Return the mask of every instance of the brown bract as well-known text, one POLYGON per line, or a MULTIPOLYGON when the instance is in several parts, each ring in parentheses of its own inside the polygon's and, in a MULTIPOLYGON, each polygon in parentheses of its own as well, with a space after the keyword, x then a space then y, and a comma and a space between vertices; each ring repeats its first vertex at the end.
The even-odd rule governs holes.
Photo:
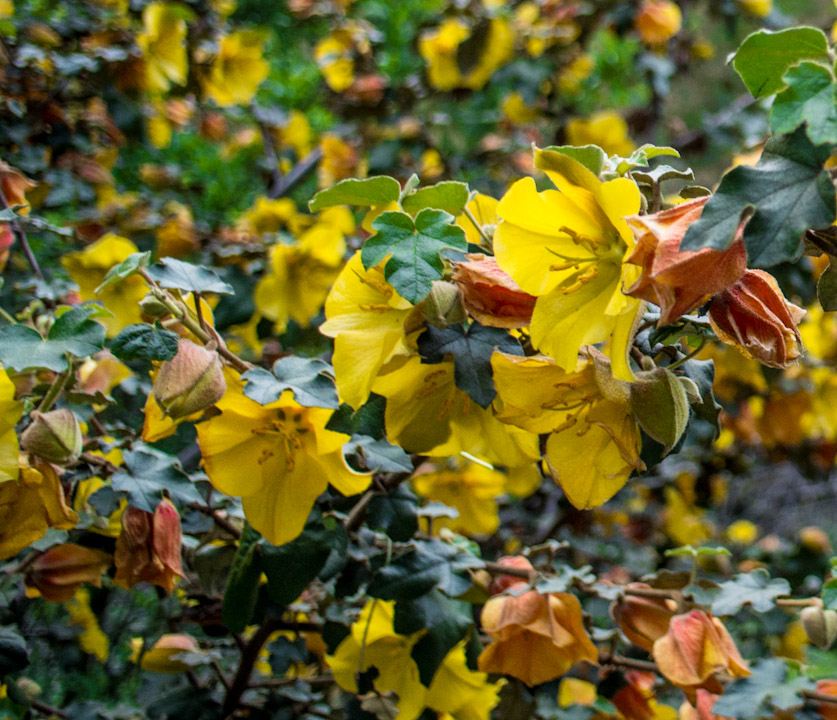
MULTIPOLYGON (((516 595, 496 595, 488 600, 482 611, 481 623, 484 631, 494 640, 483 650, 478 660, 479 669, 484 672, 503 674, 518 678, 529 686, 534 686, 554 679, 566 673, 574 663, 584 660, 596 664, 598 655, 595 647, 584 629, 581 606, 576 597, 568 593, 541 594, 534 590, 526 590, 516 595)), ((509 588, 524 589, 528 583, 516 577, 515 582, 501 584, 509 588)), ((515 562, 514 566, 520 568, 522 564, 515 562)), ((502 562, 516 559, 504 558, 502 562)), ((491 588, 496 591, 497 584, 491 588)))
POLYGON ((468 261, 455 264, 452 280, 458 284, 462 291, 464 304, 469 314, 483 325, 502 328, 521 328, 530 324, 536 298, 522 291, 510 276, 500 269, 495 258, 478 253, 467 255, 468 261))
POLYGON ((661 673, 673 684, 679 686, 692 700, 699 688, 717 694, 724 692, 721 679, 749 676, 750 672, 730 635, 719 620, 700 610, 693 610, 688 613, 675 616, 671 619, 668 632, 654 643, 652 653, 661 673))
POLYGON ((776 281, 769 273, 759 270, 748 270, 739 280, 726 290, 713 297, 709 309, 709 318, 714 331, 721 340, 735 347, 748 358, 754 358, 763 364, 778 368, 786 368, 801 356, 801 339, 797 324, 805 314, 805 310, 787 301, 776 281))
POLYGON ((737 281, 745 273, 747 256, 741 235, 744 225, 740 227, 737 238, 728 249, 722 251, 706 248, 696 251, 680 251, 680 244, 690 225, 698 220, 708 199, 705 196, 650 215, 636 215, 625 218, 634 233, 637 243, 633 252, 625 261, 642 267, 642 275, 633 286, 625 290, 625 294, 652 302, 660 307, 659 327, 665 325, 703 304, 713 295, 724 290, 737 281))
POLYGON ((153 515, 138 508, 127 506, 122 516, 122 530, 116 542, 114 560, 116 568, 114 583, 129 589, 141 581, 162 587, 170 594, 180 577, 184 577, 181 562, 181 548, 182 532, 179 514, 170 501, 164 498, 157 506, 153 515))
POLYGON ((629 670, 623 673, 626 684, 616 691, 611 700, 625 720, 655 720, 658 716, 650 701, 654 699, 653 689, 657 678, 653 673, 635 670, 629 670))
POLYGON ((25 582, 27 588, 36 588, 47 601, 62 602, 71 599, 84 582, 101 588, 101 577, 110 565, 111 557, 103 552, 71 543, 66 543, 51 547, 33 562, 26 573, 25 582))
MULTIPOLYGON (((635 645, 651 653, 654 642, 668 631, 670 619, 676 614, 677 605, 674 600, 663 598, 648 598, 631 595, 625 595, 612 604, 610 610, 612 616, 628 639, 635 645)), ((646 583, 634 583, 627 586, 631 588, 650 588, 646 583)))

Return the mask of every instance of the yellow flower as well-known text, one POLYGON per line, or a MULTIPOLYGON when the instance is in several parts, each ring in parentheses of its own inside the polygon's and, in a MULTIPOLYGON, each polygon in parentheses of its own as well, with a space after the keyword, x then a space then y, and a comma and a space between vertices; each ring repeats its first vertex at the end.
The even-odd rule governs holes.
POLYGON ((538 298, 532 318, 531 333, 533 346, 555 358, 559 366, 568 372, 575 369, 578 351, 582 345, 599 343, 612 338, 610 351, 615 376, 628 381, 633 377, 627 357, 633 327, 642 307, 640 301, 623 295, 622 286, 631 286, 638 276, 639 267, 623 264, 623 259, 635 242, 624 217, 640 210, 640 195, 637 186, 625 177, 602 182, 578 162, 556 152, 537 150, 534 164, 549 176, 558 189, 538 192, 533 178, 526 178, 515 183, 500 201, 497 212, 502 219, 494 235, 494 248, 499 266, 515 280, 522 290, 538 298))
POLYGON ((220 106, 243 105, 251 101, 259 86, 269 75, 269 65, 262 57, 264 38, 263 34, 254 30, 241 30, 221 38, 218 53, 212 65, 209 76, 204 83, 204 92, 220 106))
POLYGON ((107 328, 109 337, 113 337, 125 327, 142 321, 139 302, 147 292, 145 281, 140 277, 135 275, 104 288, 97 296, 95 290, 102 282, 106 274, 112 267, 138 251, 137 246, 128 239, 109 233, 81 251, 70 253, 63 257, 61 263, 78 286, 82 300, 100 300, 114 316, 98 318, 107 328))
POLYGON ((551 433, 547 441, 545 458, 550 472, 563 489, 569 501, 579 509, 600 506, 622 488, 633 470, 641 468, 639 429, 631 414, 627 384, 612 377, 606 357, 589 348, 587 358, 580 360, 573 372, 567 372, 546 356, 520 357, 495 352, 492 361, 495 385, 504 407, 497 417, 506 422, 536 433, 551 433))
POLYGON ((443 527, 469 535, 490 536, 497 530, 499 523, 497 500, 505 492, 506 478, 502 473, 476 463, 468 463, 462 469, 446 468, 413 476, 412 483, 417 493, 426 498, 440 502, 456 509, 460 514, 455 518, 439 518, 434 524, 434 531, 443 527))
POLYGON ((278 232, 284 226, 298 213, 295 202, 289 198, 273 199, 260 195, 255 201, 253 207, 244 213, 240 222, 240 227, 259 235, 278 232))
POLYGON ((416 720, 426 706, 440 713, 447 713, 459 720, 488 720, 491 710, 499 701, 498 692, 503 683, 487 683, 487 673, 472 671, 467 667, 463 640, 447 654, 434 675, 429 688, 420 683, 418 668, 410 653, 425 631, 421 631, 405 636, 394 632, 394 602, 369 600, 348 635, 331 655, 325 657, 338 685, 349 692, 358 692, 357 674, 373 667, 379 672, 372 682, 379 693, 394 692, 398 695, 398 720, 416 720))
POLYGON ((242 497, 243 510, 250 524, 270 542, 279 545, 289 542, 301 533, 314 502, 329 484, 345 495, 354 495, 366 489, 371 476, 357 474, 347 466, 341 448, 350 437, 325 429, 332 412, 328 409, 303 407, 294 401, 290 391, 286 391, 276 402, 263 406, 245 396, 242 382, 228 381, 227 394, 215 405, 221 414, 197 425, 198 440, 207 474, 214 487, 223 493, 242 497))
MULTIPOLYGON (((164 674, 176 674, 184 672, 190 669, 191 665, 177 658, 184 653, 200 653, 201 650, 197 642, 192 636, 185 634, 163 634, 156 643, 143 654, 140 663, 140 667, 147 671, 164 674)), ((131 658, 132 662, 137 662, 144 643, 141 638, 132 638, 130 642, 132 653, 131 658)))
POLYGON ((307 327, 312 319, 321 309, 331 286, 338 274, 346 249, 343 233, 339 227, 327 222, 320 222, 302 234, 298 241, 291 244, 277 243, 270 251, 270 271, 259 282, 254 291, 254 302, 261 315, 273 321, 277 333, 282 333, 286 328, 288 320, 292 319, 301 326, 307 327))
POLYGON ((78 516, 66 503, 62 487, 52 466, 44 463, 37 468, 21 467, 19 481, 0 482, 0 560, 9 559, 33 542, 41 538, 49 528, 72 529, 78 521, 78 516))
POLYGON ((413 356, 388 373, 380 376, 371 390, 387 398, 385 421, 388 437, 408 451, 439 457, 454 455, 464 452, 492 465, 516 468, 529 466, 540 457, 537 437, 534 433, 511 427, 495 418, 491 408, 483 409, 464 392, 455 386, 453 361, 447 361, 437 364, 423 364, 418 356, 413 356))
POLYGON ((365 176, 365 168, 357 151, 354 147, 337 136, 332 134, 326 134, 321 138, 320 145, 322 152, 322 157, 318 169, 318 184, 320 188, 330 187, 339 181, 353 176, 360 177, 365 176))
POLYGON ((431 148, 423 152, 420 161, 419 175, 423 180, 428 181, 438 178, 444 173, 445 166, 440 153, 436 150, 431 148))
POLYGON ((0 489, 3 482, 18 480, 18 460, 19 446, 15 428, 21 417, 24 403, 15 401, 15 387, 5 370, 0 367, 0 489))
POLYGON ((579 91, 583 83, 592 73, 595 68, 595 60, 589 53, 582 53, 561 69, 558 76, 558 87, 561 92, 568 94, 575 93, 579 91))
POLYGON ((292 110, 288 116, 288 120, 284 127, 279 131, 279 137, 281 144, 293 148, 297 156, 301 157, 307 154, 311 149, 313 142, 313 134, 312 129, 305 114, 297 110, 292 110))
POLYGON ((15 8, 12 0, 0 0, 0 19, 6 19, 12 17, 14 13, 15 8))
POLYGON ((741 545, 751 545, 758 539, 759 533, 758 527, 748 520, 740 519, 730 524, 724 534, 726 539, 730 542, 741 545))
POLYGON ((679 32, 682 26, 682 13, 678 5, 670 0, 644 0, 634 21, 634 25, 642 40, 647 44, 653 46, 661 46, 679 32))
POLYGON ((739 9, 756 17, 761 18, 765 17, 771 13, 773 8, 773 0, 736 0, 739 9))
POLYGON ((383 365, 398 355, 409 353, 406 343, 404 324, 412 306, 397 293, 385 280, 383 270, 379 267, 364 270, 359 251, 349 261, 338 276, 325 302, 326 322, 320 326, 320 332, 335 339, 333 361, 339 394, 342 400, 355 408, 360 407, 368 398, 373 382, 383 365))
POLYGON ((595 113, 588 118, 573 118, 568 122, 566 130, 568 143, 576 146, 597 145, 610 155, 628 156, 636 147, 629 135, 629 131, 626 121, 616 112, 606 110, 595 113))
POLYGON ((350 34, 339 30, 320 41, 315 48, 314 56, 329 88, 336 92, 342 92, 351 86, 354 81, 353 43, 350 34))
POLYGON ((92 655, 102 663, 107 661, 110 647, 108 637, 104 634, 90 605, 90 594, 88 588, 80 587, 72 598, 65 603, 71 624, 82 628, 82 632, 78 636, 79 645, 83 651, 92 655))
POLYGON ((188 64, 186 48, 187 25, 185 21, 173 4, 164 2, 151 2, 142 12, 144 31, 137 36, 137 43, 141 50, 145 64, 147 88, 153 92, 162 93, 167 92, 172 84, 182 85, 186 83, 188 64))

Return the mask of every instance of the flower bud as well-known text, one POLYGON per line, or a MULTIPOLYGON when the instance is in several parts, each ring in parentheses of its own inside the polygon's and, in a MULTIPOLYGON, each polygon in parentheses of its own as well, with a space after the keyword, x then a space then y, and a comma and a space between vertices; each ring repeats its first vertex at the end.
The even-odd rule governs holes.
MULTIPOLYGON (((176 674, 189 670, 190 665, 174 657, 182 653, 197 653, 201 652, 196 640, 189 634, 163 634, 154 645, 144 653, 140 662, 140 667, 147 671, 166 674, 176 674)), ((135 638, 130 642, 134 653, 132 660, 136 662, 142 643, 141 638, 135 638)))
POLYGON ((182 534, 180 516, 171 502, 164 498, 157 506, 153 514, 135 507, 127 507, 122 516, 122 530, 116 542, 114 561, 116 568, 114 583, 128 589, 143 581, 162 587, 171 593, 179 577, 184 577, 181 562, 181 544, 182 534))
MULTIPOLYGON (((670 619, 675 615, 677 608, 676 602, 667 598, 648 598, 631 595, 626 595, 613 602, 610 611, 612 616, 626 637, 635 645, 650 652, 653 647, 654 642, 668 632, 670 619)), ((650 587, 641 583, 635 583, 627 587, 642 588, 650 587)))
MULTIPOLYGON (((488 587, 488 591, 491 596, 496 595, 515 585, 519 584, 523 586, 527 585, 529 581, 522 577, 515 575, 507 575, 503 574, 495 577, 488 587)), ((504 556, 497 561, 497 564, 518 570, 522 570, 530 573, 533 578, 536 574, 534 568, 529 560, 522 556, 504 556)))
POLYGON ((466 316, 459 290, 455 284, 443 281, 433 281, 430 293, 420 304, 422 315, 427 322, 436 327, 443 328, 463 321, 466 316))
POLYGON ((143 314, 148 317, 154 318, 163 317, 170 314, 171 312, 162 301, 152 294, 149 293, 139 301, 140 308, 143 314))
POLYGON ((110 564, 110 556, 97 550, 70 543, 65 543, 50 548, 30 565, 25 578, 26 588, 34 588, 47 600, 53 602, 69 601, 84 582, 100 587, 102 574, 107 570, 110 564))
POLYGON ((176 420, 206 409, 222 398, 226 389, 221 363, 217 353, 186 339, 180 339, 178 346, 178 351, 174 358, 161 364, 154 387, 154 397, 164 414, 176 420))
POLYGON ((650 371, 638 372, 636 382, 630 384, 631 409, 641 428, 653 439, 664 446, 666 454, 676 445, 686 428, 689 418, 689 403, 685 387, 671 371, 660 367, 650 371))
POLYGON ((82 451, 82 436, 80 427, 74 413, 68 409, 58 409, 43 413, 35 411, 31 414, 32 421, 21 436, 21 446, 25 451, 50 462, 60 465, 70 463, 78 459, 82 451))
POLYGON ((822 650, 828 650, 837 637, 837 612, 813 606, 804 608, 800 614, 800 621, 810 642, 822 650))

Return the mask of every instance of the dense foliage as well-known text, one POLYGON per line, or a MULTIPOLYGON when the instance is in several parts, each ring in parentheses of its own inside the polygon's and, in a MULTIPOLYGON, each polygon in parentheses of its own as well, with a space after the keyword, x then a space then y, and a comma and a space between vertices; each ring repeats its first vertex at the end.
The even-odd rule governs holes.
POLYGON ((14 718, 378 718, 686 720, 837 717, 837 577, 833 577, 837 374, 837 231, 837 87, 832 6, 763 0, 473 0, 183 0, 0 0, 0 716, 14 718))

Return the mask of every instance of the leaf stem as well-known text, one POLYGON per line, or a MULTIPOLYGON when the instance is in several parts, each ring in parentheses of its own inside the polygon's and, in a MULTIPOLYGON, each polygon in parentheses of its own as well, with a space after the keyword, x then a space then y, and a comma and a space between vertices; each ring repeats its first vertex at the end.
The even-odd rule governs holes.
POLYGON ((487 250, 491 251, 493 246, 492 238, 488 236, 483 227, 478 221, 471 210, 466 205, 463 210, 464 213, 476 229, 482 238, 485 246, 487 250))
POLYGON ((53 382, 37 409, 39 413, 44 413, 50 410, 54 404, 58 399, 67 385, 70 379, 73 375, 73 366, 71 358, 68 354, 66 357, 68 365, 67 370, 60 374, 53 382))

